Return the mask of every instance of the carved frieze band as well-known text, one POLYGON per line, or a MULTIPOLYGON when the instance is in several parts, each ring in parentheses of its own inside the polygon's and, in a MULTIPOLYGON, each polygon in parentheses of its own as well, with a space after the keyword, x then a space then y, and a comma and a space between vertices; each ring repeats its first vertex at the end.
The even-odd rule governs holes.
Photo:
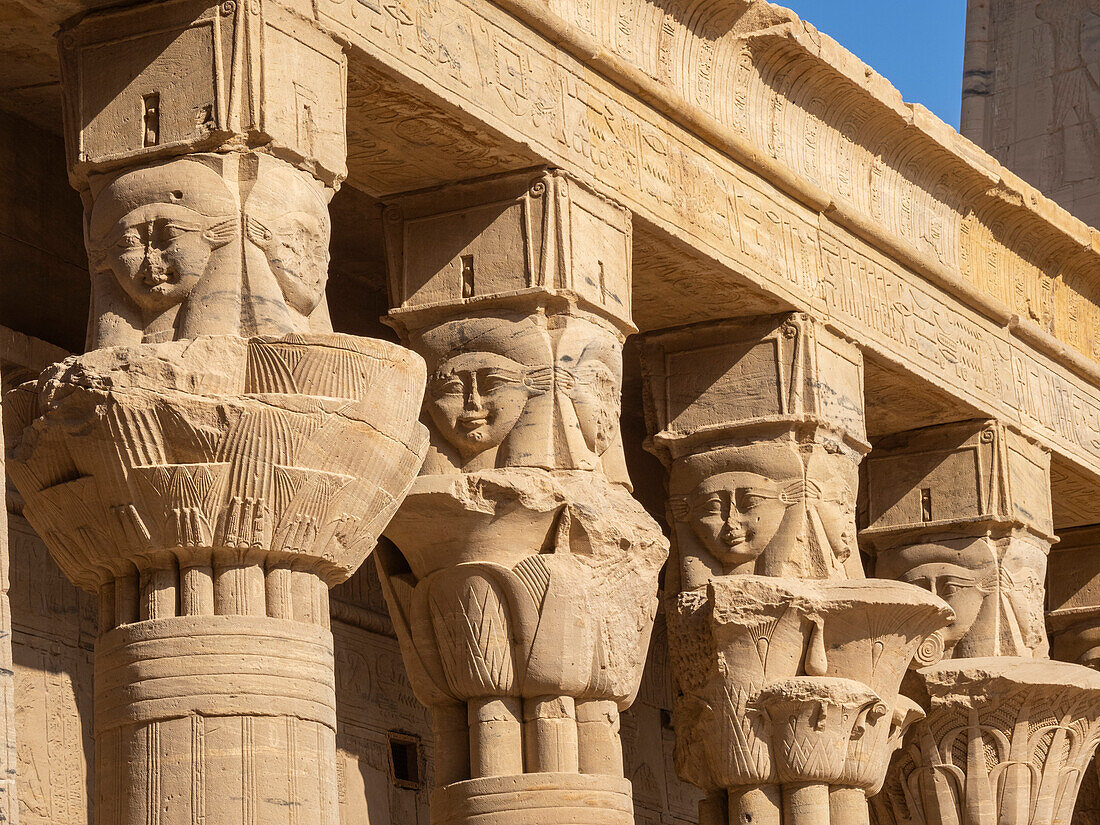
MULTIPOLYGON (((723 40, 733 90, 714 94, 738 122, 773 134, 756 155, 791 157, 798 178, 837 175, 835 200, 849 202, 914 254, 906 256, 803 203, 717 152, 631 95, 623 93, 498 9, 452 0, 435 3, 422 15, 395 19, 359 0, 320 0, 317 21, 394 70, 428 79, 429 89, 552 159, 616 192, 637 217, 689 241, 701 257, 738 272, 794 305, 806 308, 883 354, 1006 420, 1017 421, 1091 474, 1100 460, 1100 400, 1092 381, 1058 364, 1070 355, 1044 336, 1052 327, 1071 351, 1093 357, 1096 304, 1081 280, 1093 253, 1050 238, 1059 232, 1029 207, 1017 207, 1011 195, 1002 196, 980 164, 939 147, 928 163, 905 162, 890 153, 910 151, 897 113, 857 93, 828 95, 838 108, 827 108, 811 84, 838 82, 832 72, 794 70, 821 65, 793 41, 793 58, 771 34, 739 40, 732 33, 723 40), (929 284, 920 261, 929 260, 944 276, 929 284)), ((692 266, 680 274, 685 282, 660 292, 667 305, 645 306, 649 326, 737 314, 735 276, 723 274, 699 284, 692 266)), ((669 12, 657 11, 654 20, 668 19, 672 30, 659 41, 703 44, 669 12)), ((629 8, 600 19, 621 21, 624 31, 650 31, 629 8)), ((632 53, 618 33, 614 48, 632 53)), ((739 7, 712 13, 738 15, 739 7)), ((618 22, 599 31, 621 31, 618 22)))

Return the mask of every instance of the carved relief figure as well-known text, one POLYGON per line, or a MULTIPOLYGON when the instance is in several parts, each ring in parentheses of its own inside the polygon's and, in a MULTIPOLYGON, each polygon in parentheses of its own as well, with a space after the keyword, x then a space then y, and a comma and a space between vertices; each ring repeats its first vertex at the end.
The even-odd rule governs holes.
POLYGON ((445 361, 430 379, 428 391, 428 412, 439 433, 459 452, 463 462, 463 469, 470 470, 494 466, 496 451, 518 422, 530 398, 552 388, 553 370, 548 367, 530 369, 509 358, 495 353, 467 352, 445 361))
MULTIPOLYGON (((209 272, 235 266, 234 255, 214 255, 238 236, 239 208, 232 192, 217 173, 202 163, 182 160, 129 172, 113 180, 97 195, 88 220, 88 248, 93 277, 91 347, 166 340, 198 334, 199 319, 191 319, 184 305, 209 272)), ((204 315, 201 333, 236 332, 235 327, 221 330, 204 315)), ((199 292, 217 292, 219 283, 199 292)))
POLYGON ((304 172, 272 157, 259 157, 251 168, 247 200, 239 204, 236 179, 245 169, 233 169, 233 186, 217 170, 229 161, 184 159, 129 172, 109 182, 95 198, 89 219, 88 244, 93 271, 92 347, 172 340, 212 334, 249 336, 332 331, 324 295, 328 277, 330 224, 326 203, 330 190, 304 172), (246 244, 241 255, 242 218, 246 244))
POLYGON ((1082 52, 1082 32, 1086 15, 1100 15, 1100 0, 1038 0, 1035 9, 1036 16, 1046 24, 1052 39, 1054 64, 1052 117, 1048 129, 1051 145, 1044 160, 1043 190, 1049 192, 1071 183, 1090 178, 1100 162, 1100 133, 1095 122, 1095 114, 1100 104, 1100 84, 1089 68, 1082 52))
POLYGON ((844 467, 825 460, 822 447, 803 453, 793 444, 763 442, 751 446, 723 449, 684 458, 673 467, 670 485, 672 511, 676 520, 684 590, 701 586, 709 576, 742 573, 805 578, 858 578, 859 570, 848 566, 858 563, 858 554, 853 555, 855 530, 854 486, 845 476, 844 467))
POLYGON ((547 469, 602 469, 611 480, 625 484, 627 477, 619 427, 621 384, 621 345, 613 333, 585 319, 571 318, 562 329, 550 330, 538 315, 515 319, 477 318, 445 323, 421 333, 416 348, 425 354, 431 372, 425 402, 426 419, 433 425, 433 448, 423 473, 472 472, 497 467, 539 467, 547 469))
POLYGON ((789 489, 780 490, 775 481, 754 473, 727 472, 717 475, 701 483, 690 496, 689 512, 693 529, 708 551, 725 566, 731 568, 756 560, 764 551, 775 536, 783 517, 793 502, 789 489))
POLYGON ((1042 579, 1038 570, 1045 569, 1045 556, 1039 548, 1023 541, 1000 543, 984 538, 948 539, 910 545, 879 553, 876 568, 876 575, 893 578, 925 588, 944 599, 956 613, 956 619, 943 631, 946 655, 958 658, 996 655, 1044 657, 1047 647, 1044 628, 1042 579))

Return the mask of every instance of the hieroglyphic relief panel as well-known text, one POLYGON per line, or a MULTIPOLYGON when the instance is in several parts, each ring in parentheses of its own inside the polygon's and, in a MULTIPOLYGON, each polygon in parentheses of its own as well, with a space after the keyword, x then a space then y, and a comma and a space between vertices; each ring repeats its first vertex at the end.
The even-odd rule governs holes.
MULTIPOLYGON (((594 3, 590 18, 581 12, 582 3, 562 1, 554 5, 561 16, 583 27, 590 19, 606 40, 610 31, 635 30, 634 48, 623 48, 617 36, 608 45, 663 84, 686 106, 696 105, 717 124, 833 199, 830 210, 866 224, 863 229, 924 264, 948 272, 1092 358, 1100 352, 1090 336, 1098 316, 1096 286, 1087 275, 1096 259, 1074 240, 1087 230, 1064 215, 1048 224, 1023 204, 1023 194, 999 183, 993 160, 978 156, 924 110, 906 108, 890 85, 830 40, 787 13, 755 2, 709 9, 648 4, 594 3)), ((528 132, 544 128, 569 152, 596 168, 625 167, 635 176, 660 169, 661 139, 639 133, 616 105, 592 98, 574 80, 581 73, 559 54, 549 68, 526 45, 518 46, 478 19, 448 15, 442 6, 410 4, 408 20, 431 20, 424 32, 379 23, 385 14, 346 0, 322 2, 321 16, 390 41, 403 59, 423 58, 444 83, 466 99, 483 90, 486 108, 505 121, 523 119, 528 132), (440 66, 440 43, 446 43, 446 66, 440 66)), ((691 202, 691 186, 681 188, 691 202)))
POLYGON ((961 131, 1050 197, 1093 226, 1100 222, 1100 136, 1095 122, 1100 110, 1100 7, 1096 0, 1014 0, 991 3, 969 3, 961 131))
POLYGON ((396 639, 379 632, 384 627, 364 628, 374 617, 388 624, 381 590, 373 564, 363 566, 353 577, 332 592, 337 700, 337 772, 338 794, 342 825, 428 825, 428 790, 430 786, 432 739, 428 714, 412 695, 396 639), (413 764, 400 763, 404 756, 413 764))
MULTIPOLYGON (((96 621, 96 601, 73 586, 63 575, 36 534, 21 515, 22 499, 10 485, 6 490, 7 532, 14 683, 15 752, 18 787, 19 822, 29 825, 80 825, 91 822, 90 768, 92 757, 92 653, 96 621)), ((69 355, 63 349, 4 327, 0 327, 0 386, 5 390, 34 377, 46 366, 69 355)))
MULTIPOLYGON (((591 72, 586 66, 534 37, 529 30, 495 8, 454 0, 411 4, 402 15, 426 25, 403 24, 357 0, 319 0, 318 20, 385 64, 424 81, 430 90, 511 135, 522 135, 540 154, 612 187, 635 214, 635 223, 675 231, 700 261, 699 277, 708 279, 710 299, 706 304, 640 285, 638 297, 659 296, 660 300, 635 303, 635 319, 644 329, 727 315, 742 286, 763 288, 781 300, 816 313, 872 350, 1004 419, 1015 421, 1079 465, 1095 467, 1100 457, 1100 398, 1089 382, 1055 363, 1009 330, 989 320, 851 232, 841 220, 829 220, 712 149, 591 72), (439 61, 441 36, 447 45, 448 61, 439 61), (515 56, 497 62, 488 58, 505 52, 515 56)), ((944 272, 961 260, 958 212, 929 210, 918 198, 905 208, 894 201, 895 188, 877 184, 862 196, 884 226, 888 214, 922 216, 918 231, 937 242, 928 248, 944 251, 944 272)), ((1035 280, 1022 265, 1014 271, 1041 322, 1049 290, 1032 290, 1035 280)), ((840 163, 853 190, 858 180, 889 174, 886 166, 862 167, 840 163)), ((1037 215, 1013 210, 1014 195, 991 202, 1004 205, 1007 218, 1021 215, 1048 235, 1054 230, 1037 215)), ((970 167, 941 148, 943 175, 970 167)), ((1081 301, 1075 310, 1084 330, 1097 329, 1081 301)), ((1040 232, 1033 246, 1055 254, 1060 247, 1040 232)), ((884 133, 874 145, 893 146, 899 138, 884 133)))
MULTIPOLYGON (((1068 238, 1019 209, 1019 194, 1000 199, 992 161, 968 157, 973 153, 926 111, 906 108, 889 84, 832 41, 786 11, 756 1, 725 4, 597 1, 586 14, 575 0, 558 0, 550 5, 564 19, 582 26, 586 18, 595 37, 627 61, 808 182, 824 189, 837 207, 850 207, 924 258, 962 276, 974 286, 1091 357, 1100 356, 1096 341, 1089 338, 1097 315, 1097 284, 1086 275, 1095 265, 1093 255, 1080 256, 1068 238), (624 48, 620 33, 632 30, 632 48, 624 48), (990 266, 997 257, 1008 266, 990 266)), ((1051 137, 1067 144, 1045 153, 1046 175, 1079 176, 1097 161, 1074 157, 1075 142, 1100 151, 1100 135, 1088 117, 1090 97, 1097 97, 1096 66, 1082 58, 1082 39, 1090 45, 1100 20, 1096 0, 1045 0, 1020 12, 1041 24, 1030 36, 1033 50, 1054 55, 1040 60, 1056 65, 1051 137), (1058 136, 1071 128, 1083 133, 1074 140, 1058 136)), ((1049 195, 1056 187, 1041 186, 1049 195)))
POLYGON ((19 515, 9 514, 9 545, 11 560, 11 599, 13 622, 13 653, 15 677, 17 765, 19 784, 19 814, 22 825, 78 825, 92 821, 89 767, 92 760, 92 652, 96 621, 95 599, 77 590, 61 573, 41 541, 19 515))

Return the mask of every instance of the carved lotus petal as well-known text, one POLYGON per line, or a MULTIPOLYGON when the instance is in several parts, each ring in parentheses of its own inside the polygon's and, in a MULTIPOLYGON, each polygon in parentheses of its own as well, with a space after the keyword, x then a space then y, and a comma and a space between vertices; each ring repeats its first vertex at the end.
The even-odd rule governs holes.
POLYGON ((208 549, 304 556, 331 583, 347 577, 366 557, 418 471, 427 447, 426 430, 417 422, 426 372, 419 356, 386 342, 341 335, 296 335, 281 339, 211 338, 92 351, 49 368, 32 391, 33 403, 21 405, 35 419, 11 434, 11 476, 26 498, 26 513, 73 579, 91 589, 99 579, 114 575, 138 555, 168 552, 181 556, 208 549))

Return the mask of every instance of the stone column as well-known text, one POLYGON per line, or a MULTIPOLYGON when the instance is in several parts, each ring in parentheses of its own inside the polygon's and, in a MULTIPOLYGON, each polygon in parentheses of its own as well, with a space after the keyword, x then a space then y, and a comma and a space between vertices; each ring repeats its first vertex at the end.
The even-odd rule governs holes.
POLYGON ((914 725, 894 760, 885 790, 874 802, 877 825, 954 823, 1051 825, 1070 821, 1081 780, 1100 737, 1100 674, 1082 666, 1050 661, 1044 618, 1044 578, 1053 535, 1048 452, 1000 422, 983 420, 949 424, 889 436, 877 443, 868 463, 868 525, 861 537, 875 556, 876 574, 916 584, 942 596, 954 608, 956 619, 943 633, 947 660, 916 672, 909 690, 921 703, 928 718, 914 725))
POLYGON ((1049 631, 1051 655, 1056 660, 1080 664, 1100 670, 1100 524, 1059 531, 1058 542, 1051 548, 1047 573, 1047 626, 1049 631))
POLYGON ((434 713, 437 759, 431 818, 435 825, 508 821, 530 825, 633 822, 630 782, 624 778, 618 714, 631 704, 639 686, 656 606, 657 579, 668 550, 659 527, 630 495, 619 428, 623 337, 630 332, 630 223, 628 212, 558 171, 532 171, 396 198, 384 214, 394 308, 388 319, 407 344, 426 358, 429 377, 424 412, 432 443, 421 475, 385 533, 394 545, 376 557, 414 691, 434 713))
POLYGON ((327 590, 359 567, 410 484, 427 450, 427 433, 417 421, 425 378, 422 358, 393 344, 332 333, 325 304, 329 235, 328 198, 342 174, 344 65, 341 49, 273 2, 236 3, 155 2, 87 17, 60 35, 72 181, 84 197, 93 289, 88 353, 55 365, 5 399, 10 475, 26 502, 24 513, 72 581, 98 595, 100 632, 95 653, 96 820, 99 825, 337 823, 333 647, 327 590))
POLYGON ((860 350, 803 314, 713 322, 644 336, 642 356, 651 450, 668 465, 669 518, 673 528, 673 564, 667 579, 670 656, 677 692, 674 714, 677 771, 708 794, 700 809, 700 825, 855 825, 868 819, 867 797, 881 786, 890 754, 920 710, 898 690, 911 661, 935 662, 942 647, 937 632, 952 616, 943 601, 907 584, 865 579, 856 542, 855 506, 860 462, 867 449, 863 407, 863 368, 860 350))
MULTIPOLYGON (((16 769, 17 761, 14 684, 14 668, 12 654, 12 627, 9 595, 8 511, 6 506, 0 509, 0 734, 4 749, 0 753, 0 822, 17 825, 19 810, 16 792, 16 769)), ((0 484, 6 485, 5 464, 3 456, 3 434, 0 430, 0 484)))

